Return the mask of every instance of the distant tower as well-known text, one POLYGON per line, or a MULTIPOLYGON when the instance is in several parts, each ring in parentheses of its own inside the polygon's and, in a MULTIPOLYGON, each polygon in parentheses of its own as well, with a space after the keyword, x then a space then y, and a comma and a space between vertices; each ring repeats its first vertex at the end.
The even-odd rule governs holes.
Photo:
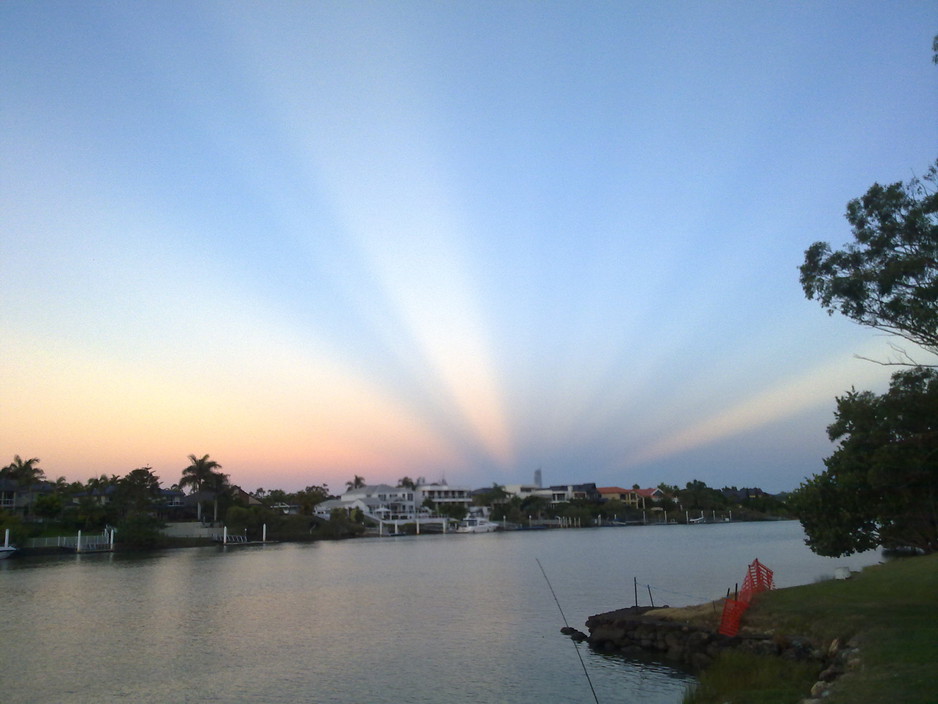
POLYGON ((534 473, 534 485, 538 488, 542 488, 542 473, 539 467, 534 473))

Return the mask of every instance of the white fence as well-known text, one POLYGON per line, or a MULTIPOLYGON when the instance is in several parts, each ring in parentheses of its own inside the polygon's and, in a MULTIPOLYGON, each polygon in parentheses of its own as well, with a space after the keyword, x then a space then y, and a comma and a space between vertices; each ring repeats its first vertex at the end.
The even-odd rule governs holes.
POLYGON ((81 550, 99 550, 109 548, 111 541, 111 536, 107 531, 99 534, 48 537, 44 538, 31 538, 26 541, 25 547, 30 548, 42 548, 57 547, 65 549, 77 550, 80 538, 81 550))

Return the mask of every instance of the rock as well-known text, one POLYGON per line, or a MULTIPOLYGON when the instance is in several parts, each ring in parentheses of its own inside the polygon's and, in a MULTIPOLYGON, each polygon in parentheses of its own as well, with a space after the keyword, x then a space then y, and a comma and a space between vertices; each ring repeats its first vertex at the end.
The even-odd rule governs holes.
POLYGON ((820 697, 825 696, 828 687, 828 683, 821 681, 817 681, 812 687, 810 691, 811 697, 820 697))
POLYGON ((561 633, 568 636, 576 642, 581 642, 586 641, 588 637, 585 634, 578 630, 568 626, 566 626, 560 629, 561 633))

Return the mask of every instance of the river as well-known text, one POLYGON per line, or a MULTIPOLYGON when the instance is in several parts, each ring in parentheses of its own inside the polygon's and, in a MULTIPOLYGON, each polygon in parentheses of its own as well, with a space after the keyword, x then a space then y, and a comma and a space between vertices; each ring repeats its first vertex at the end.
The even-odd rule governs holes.
POLYGON ((804 545, 799 523, 782 522, 525 531, 474 535, 434 535, 297 544, 171 550, 145 554, 93 554, 0 560, 0 699, 7 704, 59 702, 207 703, 224 702, 411 704, 590 702, 612 703, 675 704, 694 678, 677 668, 594 653, 558 633, 565 620, 583 631, 587 616, 633 604, 637 579, 641 605, 654 604, 686 605, 720 597, 744 577, 746 566, 756 557, 773 570, 779 588, 830 577, 838 565, 858 569, 879 560, 877 552, 836 560, 814 556, 804 545))

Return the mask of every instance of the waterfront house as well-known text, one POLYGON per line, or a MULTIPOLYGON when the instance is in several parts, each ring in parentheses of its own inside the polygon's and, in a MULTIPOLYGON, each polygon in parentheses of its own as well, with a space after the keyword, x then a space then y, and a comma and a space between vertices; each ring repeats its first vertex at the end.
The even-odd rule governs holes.
POLYGON ((448 506, 454 506, 469 509, 472 503, 472 494, 470 490, 464 487, 450 486, 446 484, 432 483, 434 484, 422 484, 417 487, 418 501, 422 506, 428 499, 438 509, 448 506))
POLYGON ((636 494, 640 499, 641 503, 640 508, 652 508, 666 497, 665 493, 660 489, 656 487, 651 488, 640 489, 634 490, 636 494))
POLYGON ((603 501, 619 501, 628 505, 634 505, 635 495, 634 490, 620 487, 598 487, 597 491, 600 495, 603 501))
POLYGON ((619 487, 602 487, 597 489, 598 492, 604 501, 615 500, 619 501, 632 508, 643 510, 648 508, 652 508, 666 496, 659 488, 648 488, 644 489, 638 488, 626 489, 619 487))
POLYGON ((594 482, 574 485, 552 485, 550 488, 550 499, 552 504, 556 504, 567 503, 574 500, 583 500, 593 502, 599 502, 601 498, 594 482))
POLYGON ((412 519, 418 506, 416 493, 414 489, 406 487, 395 487, 385 484, 377 484, 350 489, 338 498, 325 501, 316 505, 315 514, 321 518, 328 519, 334 509, 341 509, 350 515, 358 508, 367 516, 376 520, 392 520, 412 519))
POLYGON ((16 505, 16 498, 18 485, 15 481, 8 479, 0 478, 0 510, 8 511, 12 513, 15 509, 16 505))
POLYGON ((538 485, 524 484, 512 484, 503 486, 504 491, 509 494, 517 497, 523 500, 532 496, 542 498, 548 501, 552 500, 552 492, 550 488, 544 488, 538 485))
POLYGON ((428 499, 435 507, 450 506, 460 506, 468 509, 471 503, 471 493, 468 488, 451 486, 440 483, 422 484, 415 488, 407 487, 395 487, 385 484, 371 485, 349 489, 341 497, 316 504, 315 512, 318 517, 328 519, 334 509, 342 509, 350 515, 359 508, 365 516, 374 520, 387 521, 411 521, 428 518, 432 515, 432 510, 424 505, 428 499))
POLYGON ((54 493, 55 485, 46 481, 37 482, 27 485, 21 485, 13 479, 0 478, 0 509, 25 517, 30 516, 32 507, 39 496, 54 493))

